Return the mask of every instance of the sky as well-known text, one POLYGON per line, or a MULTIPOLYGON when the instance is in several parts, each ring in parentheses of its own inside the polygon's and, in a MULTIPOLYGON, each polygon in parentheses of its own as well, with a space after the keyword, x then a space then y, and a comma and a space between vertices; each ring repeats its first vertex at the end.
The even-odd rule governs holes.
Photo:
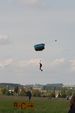
POLYGON ((75 85, 75 0, 0 0, 0 83, 9 83, 30 84, 42 84, 59 83, 75 85), (34 44, 45 43, 45 48, 44 50, 40 52, 36 52, 34 49, 34 44), (42 73, 39 69, 39 65, 40 59, 43 65, 43 71, 42 73))

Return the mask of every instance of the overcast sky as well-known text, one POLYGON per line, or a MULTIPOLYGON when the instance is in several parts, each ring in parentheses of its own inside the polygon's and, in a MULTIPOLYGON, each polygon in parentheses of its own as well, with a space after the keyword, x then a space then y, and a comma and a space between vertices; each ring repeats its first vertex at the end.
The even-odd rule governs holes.
POLYGON ((75 0, 0 0, 0 83, 5 82, 25 84, 34 84, 38 83, 41 84, 54 83, 75 84, 75 0), (34 49, 34 45, 39 43, 45 43, 45 48, 46 49, 41 52, 36 52, 34 49), (39 63, 40 59, 42 62, 44 71, 42 73, 39 69, 39 63), (57 40, 57 42, 54 41, 57 40))

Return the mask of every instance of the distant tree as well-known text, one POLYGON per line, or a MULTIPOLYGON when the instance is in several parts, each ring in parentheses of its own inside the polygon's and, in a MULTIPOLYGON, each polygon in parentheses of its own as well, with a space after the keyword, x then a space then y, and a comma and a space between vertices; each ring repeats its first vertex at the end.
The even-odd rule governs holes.
POLYGON ((56 88, 55 86, 53 90, 51 93, 51 97, 55 97, 54 98, 56 97, 56 92, 55 94, 56 88))
POLYGON ((55 98, 55 92, 53 92, 55 91, 51 92, 50 96, 54 98, 55 98))
POLYGON ((61 96, 62 98, 66 98, 67 97, 66 90, 64 87, 61 91, 61 96))
POLYGON ((8 90, 6 88, 2 88, 1 91, 3 95, 7 95, 8 94, 8 90))
POLYGON ((25 88, 22 87, 20 93, 21 96, 26 96, 26 92, 25 88))
POLYGON ((61 93, 59 91, 58 96, 58 98, 61 98, 61 93))
POLYGON ((14 89, 14 93, 18 96, 19 92, 19 87, 17 85, 14 89))
POLYGON ((32 95, 36 97, 40 97, 41 96, 41 92, 37 89, 33 89, 32 91, 32 95))
POLYGON ((72 96, 73 92, 71 89, 68 89, 66 93, 68 97, 69 96, 72 96))

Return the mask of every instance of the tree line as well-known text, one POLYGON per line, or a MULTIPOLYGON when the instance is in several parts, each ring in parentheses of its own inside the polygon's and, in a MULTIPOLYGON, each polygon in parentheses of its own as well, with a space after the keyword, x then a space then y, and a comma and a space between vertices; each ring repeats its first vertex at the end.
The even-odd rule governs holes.
POLYGON ((32 96, 37 97, 51 97, 55 98, 56 97, 60 98, 64 98, 72 96, 75 92, 75 88, 66 88, 66 87, 59 89, 61 90, 56 90, 55 88, 52 90, 41 90, 30 88, 30 89, 23 88, 25 87, 20 88, 17 86, 13 89, 15 90, 10 90, 6 88, 1 88, 0 91, 1 95, 6 95, 11 96, 9 95, 18 96, 27 96, 29 90, 31 91, 32 95, 32 96))

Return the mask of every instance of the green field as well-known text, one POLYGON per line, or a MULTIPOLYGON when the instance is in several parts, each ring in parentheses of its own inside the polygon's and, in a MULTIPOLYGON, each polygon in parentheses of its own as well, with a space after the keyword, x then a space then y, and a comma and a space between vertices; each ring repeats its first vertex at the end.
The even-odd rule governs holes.
POLYGON ((0 96, 0 113, 67 113, 69 108, 69 101, 68 101, 65 99, 53 99, 49 100, 48 98, 35 97, 35 99, 33 96, 31 101, 34 105, 34 108, 32 109, 33 108, 29 109, 20 109, 14 108, 13 104, 15 103, 13 102, 28 102, 28 98, 27 97, 23 97, 15 96, 17 97, 11 96, 0 96))

